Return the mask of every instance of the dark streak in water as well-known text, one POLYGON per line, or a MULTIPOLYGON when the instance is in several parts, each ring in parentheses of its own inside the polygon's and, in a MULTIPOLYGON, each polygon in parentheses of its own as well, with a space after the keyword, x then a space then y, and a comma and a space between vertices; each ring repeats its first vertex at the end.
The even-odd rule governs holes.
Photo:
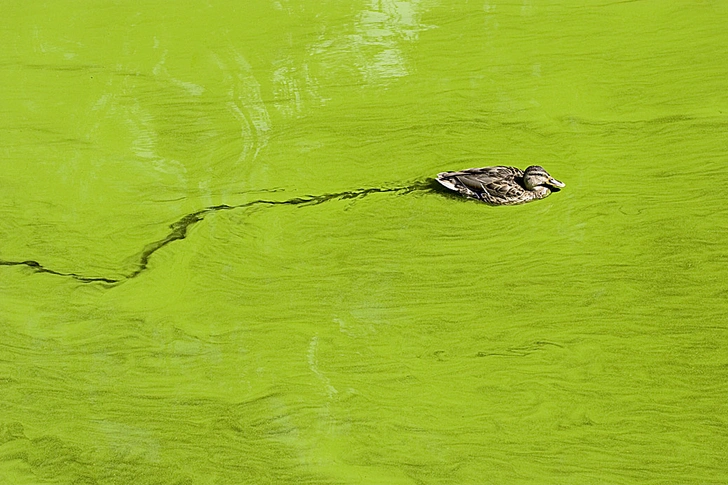
POLYGON ((318 195, 311 195, 280 201, 261 199, 237 205, 220 205, 208 207, 186 215, 169 226, 171 231, 166 237, 148 244, 143 248, 138 257, 137 267, 132 272, 119 278, 95 277, 85 276, 75 273, 66 273, 53 270, 45 267, 35 260, 15 261, 8 261, 0 260, 0 266, 25 266, 32 269, 36 273, 44 273, 72 278, 83 283, 105 283, 112 286, 122 283, 127 280, 135 278, 147 269, 152 255, 172 242, 185 239, 190 227, 204 220, 207 215, 217 212, 248 208, 256 206, 292 205, 301 207, 320 204, 334 200, 344 200, 361 198, 374 193, 394 193, 405 194, 417 191, 435 191, 437 184, 431 179, 419 181, 407 186, 384 188, 372 188, 318 195))
POLYGON ((97 282, 114 284, 119 282, 122 280, 102 277, 88 277, 76 274, 77 273, 65 273, 46 268, 36 261, 32 260, 20 261, 8 261, 0 260, 0 266, 26 266, 32 269, 36 273, 46 273, 54 275, 69 277, 85 283, 97 282))

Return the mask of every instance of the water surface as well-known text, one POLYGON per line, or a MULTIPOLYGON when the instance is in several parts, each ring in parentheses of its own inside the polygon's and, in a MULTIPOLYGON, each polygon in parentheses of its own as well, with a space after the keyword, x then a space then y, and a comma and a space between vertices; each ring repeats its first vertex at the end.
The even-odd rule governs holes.
POLYGON ((386 1, 323 2, 289 1, 145 3, 69 2, 5 6, 0 59, 0 157, 0 480, 4 483, 191 483, 724 483, 728 480, 726 247, 728 211, 725 200, 728 110, 727 8, 720 2, 679 2, 670 8, 654 2, 499 2, 386 1), (544 165, 567 188, 531 205, 493 208, 433 191, 421 183, 440 171, 499 164, 544 165))

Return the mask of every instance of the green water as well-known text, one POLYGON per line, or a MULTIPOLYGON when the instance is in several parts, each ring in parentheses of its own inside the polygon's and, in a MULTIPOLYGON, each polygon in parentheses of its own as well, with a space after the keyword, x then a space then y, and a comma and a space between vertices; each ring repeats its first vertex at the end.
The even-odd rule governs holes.
POLYGON ((2 8, 0 70, 0 484, 279 484, 728 483, 728 324, 726 167, 728 148, 728 2, 542 2, 253 0, 246 2, 11 2, 2 8), (438 193, 419 183, 441 171, 500 164, 543 166, 567 185, 563 191, 529 205, 495 208, 438 193))

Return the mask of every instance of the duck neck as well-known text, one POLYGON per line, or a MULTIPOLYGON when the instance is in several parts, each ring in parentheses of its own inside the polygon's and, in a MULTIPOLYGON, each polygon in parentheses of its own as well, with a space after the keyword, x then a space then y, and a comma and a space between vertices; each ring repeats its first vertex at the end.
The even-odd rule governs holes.
POLYGON ((546 197, 551 194, 551 190, 547 187, 541 186, 537 186, 531 191, 534 193, 534 197, 538 199, 541 199, 546 197))

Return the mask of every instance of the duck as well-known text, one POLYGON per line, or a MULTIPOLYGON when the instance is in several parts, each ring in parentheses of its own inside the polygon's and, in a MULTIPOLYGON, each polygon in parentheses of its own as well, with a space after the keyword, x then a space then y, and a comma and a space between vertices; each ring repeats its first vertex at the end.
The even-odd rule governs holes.
POLYGON ((524 170, 508 166, 498 166, 466 169, 461 171, 439 173, 436 179, 441 185, 466 197, 480 201, 493 206, 521 204, 549 196, 554 189, 557 191, 566 185, 562 182, 555 179, 541 166, 533 165, 524 170))

